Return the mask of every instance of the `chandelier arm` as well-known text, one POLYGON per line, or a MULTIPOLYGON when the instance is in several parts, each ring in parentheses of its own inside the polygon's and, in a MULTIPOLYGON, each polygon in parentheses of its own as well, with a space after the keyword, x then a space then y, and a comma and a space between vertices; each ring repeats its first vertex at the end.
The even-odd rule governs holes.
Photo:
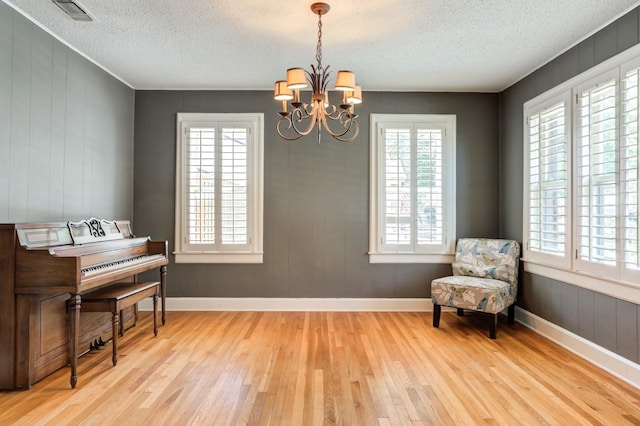
POLYGON ((288 117, 282 117, 277 121, 276 125, 276 129, 278 134, 281 138, 289 141, 293 141, 299 139, 304 135, 300 134, 297 134, 297 136, 291 137, 287 136, 283 134, 280 128, 281 123, 283 122, 287 122, 288 124, 287 129, 290 129, 292 126, 292 122, 290 118, 288 117))
POLYGON ((280 136, 287 140, 296 140, 303 136, 309 135, 313 129, 315 124, 318 119, 318 108, 314 108, 311 114, 305 114, 304 116, 302 110, 299 108, 295 108, 289 117, 283 117, 289 124, 287 129, 292 129, 298 136, 291 138, 282 136, 279 126, 280 122, 284 119, 279 119, 277 129, 280 136), (301 130, 296 126, 296 122, 301 123, 306 120, 310 120, 308 125, 305 130, 301 130), (298 115, 296 119, 294 119, 294 115, 298 115))
MULTIPOLYGON (((340 132, 335 132, 330 128, 327 120, 323 120, 322 123, 324 128, 331 136, 340 141, 345 142, 349 142, 354 140, 357 136, 359 132, 359 125, 357 121, 355 121, 354 117, 350 117, 343 122, 341 119, 340 123, 342 123, 345 129, 344 131, 340 132), (351 136, 346 138, 343 137, 353 129, 355 133, 351 136)), ((340 117, 332 118, 330 120, 335 120, 340 117)), ((342 116, 344 114, 344 110, 340 115, 342 116)))
POLYGON ((312 111, 307 111, 308 104, 304 104, 300 106, 293 109, 291 113, 292 121, 294 117, 296 122, 301 122, 307 119, 311 116, 312 111))
POLYGON ((298 133, 300 133, 304 135, 308 135, 313 129, 315 123, 318 119, 318 110, 317 106, 316 106, 312 108, 311 114, 306 116, 305 119, 309 119, 309 123, 307 127, 304 131, 299 131, 296 127, 294 122, 294 127, 298 133))
POLYGON ((306 116, 303 118, 308 118, 313 112, 313 105, 311 104, 306 104, 303 106, 306 116), (309 107, 311 107, 310 111, 309 108, 309 107))
POLYGON ((330 105, 331 109, 330 112, 325 110, 325 114, 328 119, 333 120, 340 118, 344 111, 341 111, 337 109, 335 105, 331 104, 333 105, 330 105))
POLYGON ((348 110, 339 110, 334 107, 335 111, 333 111, 331 115, 327 115, 327 119, 328 118, 333 121, 337 121, 346 127, 348 121, 354 121, 359 116, 352 113, 348 110))
POLYGON ((333 133, 329 127, 326 124, 323 126, 328 133, 334 138, 339 141, 344 142, 350 142, 354 140, 358 136, 359 130, 359 125, 357 121, 352 121, 351 123, 345 131, 340 133, 333 133), (353 127, 353 134, 347 138, 343 136, 348 133, 353 127))

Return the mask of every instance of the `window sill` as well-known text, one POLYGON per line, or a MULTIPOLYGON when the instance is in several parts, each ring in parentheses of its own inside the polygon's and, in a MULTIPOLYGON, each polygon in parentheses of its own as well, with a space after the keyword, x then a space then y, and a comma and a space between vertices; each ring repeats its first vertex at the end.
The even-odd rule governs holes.
POLYGON ((231 264, 263 264, 263 253, 218 253, 196 252, 173 252, 175 263, 194 263, 231 264))
POLYGON ((427 263, 450 264, 454 261, 454 254, 425 254, 403 253, 373 253, 369 253, 369 264, 378 263, 427 263))
POLYGON ((640 304, 640 284, 628 282, 613 280, 604 276, 596 276, 580 272, 534 262, 522 258, 524 266, 524 271, 537 275, 549 278, 616 298, 628 301, 636 304, 640 304))

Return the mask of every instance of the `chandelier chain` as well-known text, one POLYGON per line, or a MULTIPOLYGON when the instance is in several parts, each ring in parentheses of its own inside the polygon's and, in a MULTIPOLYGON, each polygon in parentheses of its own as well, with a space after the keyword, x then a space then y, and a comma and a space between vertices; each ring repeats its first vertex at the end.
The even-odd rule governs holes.
POLYGON ((322 28, 321 13, 318 13, 318 38, 316 54, 316 59, 318 67, 318 69, 321 69, 322 65, 321 66, 322 58, 322 28))

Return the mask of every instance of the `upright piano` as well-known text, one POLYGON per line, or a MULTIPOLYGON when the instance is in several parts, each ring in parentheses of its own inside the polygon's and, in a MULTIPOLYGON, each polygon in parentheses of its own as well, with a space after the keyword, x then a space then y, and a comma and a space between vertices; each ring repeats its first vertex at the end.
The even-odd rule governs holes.
MULTIPOLYGON (((82 293, 117 282, 135 282, 137 274, 158 268, 160 276, 162 305, 162 323, 165 323, 166 266, 168 262, 167 242, 133 237, 129 221, 107 221, 94 218, 78 222, 15 224, 0 224, 0 389, 26 389, 49 374, 67 365, 71 365, 71 386, 75 387, 78 356, 88 351, 92 343, 111 335, 111 315, 103 313, 81 312, 82 293)), ((123 326, 128 327, 136 323, 137 309, 124 313, 123 326)))

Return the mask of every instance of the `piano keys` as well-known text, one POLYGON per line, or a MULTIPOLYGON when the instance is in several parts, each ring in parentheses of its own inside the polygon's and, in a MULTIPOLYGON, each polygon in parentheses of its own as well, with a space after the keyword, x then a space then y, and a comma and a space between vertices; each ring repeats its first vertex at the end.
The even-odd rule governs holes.
MULTIPOLYGON (((128 221, 108 221, 91 219, 79 222, 27 224, 0 224, 0 389, 30 388, 32 384, 67 364, 71 366, 71 386, 75 387, 78 355, 88 350, 94 341, 110 336, 111 315, 99 313, 80 313, 82 293, 117 282, 134 281, 140 272, 159 269, 162 301, 162 323, 165 324, 165 308, 166 266, 168 262, 167 242, 134 237, 128 221)), ((127 327, 135 324, 137 310, 132 310, 124 314, 123 322, 127 327)))

